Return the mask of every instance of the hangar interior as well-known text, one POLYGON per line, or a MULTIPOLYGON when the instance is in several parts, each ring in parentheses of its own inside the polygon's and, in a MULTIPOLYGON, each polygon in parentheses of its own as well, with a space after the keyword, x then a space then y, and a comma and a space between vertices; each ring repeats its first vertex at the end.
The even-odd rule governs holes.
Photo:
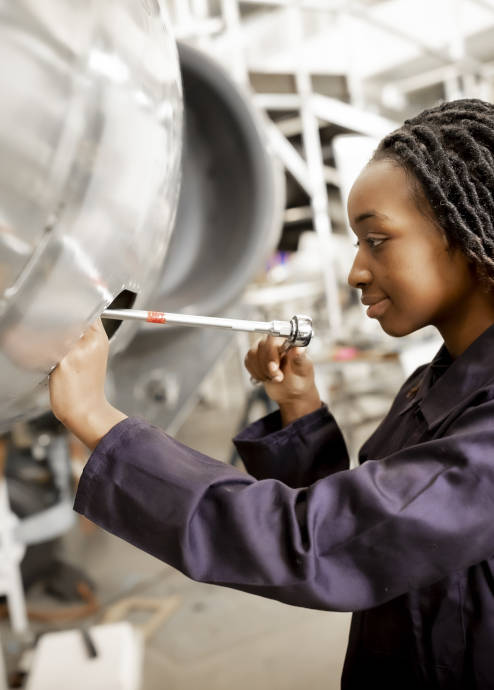
MULTIPOLYGON (((134 308, 269 322, 307 313, 315 331, 309 348, 319 389, 341 426, 354 464, 361 445, 382 419, 402 382, 418 365, 431 359, 442 343, 436 331, 428 328, 399 340, 386 335, 366 313, 346 279, 356 251, 345 208, 349 189, 381 138, 422 109, 464 96, 494 101, 494 2, 487 0, 144 0, 139 5, 153 17, 169 16, 169 55, 178 43, 178 66, 183 86, 183 129, 173 69, 167 77, 166 138, 110 100, 104 115, 115 131, 112 153, 122 147, 122 166, 133 160, 136 173, 114 183, 95 146, 78 150, 79 167, 70 179, 96 178, 103 189, 114 186, 112 199, 94 203, 88 213, 111 219, 107 228, 77 244, 88 215, 77 215, 72 187, 45 203, 53 212, 52 226, 66 226, 65 243, 46 258, 51 226, 38 223, 29 170, 40 162, 40 179, 49 171, 50 186, 68 165, 55 157, 48 127, 70 116, 54 112, 65 91, 42 71, 43 43, 74 47, 79 35, 62 31, 79 25, 85 10, 65 0, 48 0, 42 12, 33 0, 22 0, 16 9, 0 1, 0 31, 10 38, 0 50, 3 63, 14 65, 0 79, 16 104, 15 74, 40 94, 18 109, 1 104, 0 183, 9 201, 0 211, 0 396, 0 592, 2 596, 0 688, 154 690, 224 689, 295 690, 303 683, 314 690, 338 688, 351 615, 291 607, 233 590, 196 583, 72 512, 75 485, 89 454, 85 446, 64 432, 48 410, 46 376, 88 324, 106 308, 134 308), (150 149, 166 147, 168 180, 148 178, 141 184, 143 206, 129 203, 150 149), (79 281, 68 264, 82 247, 93 264, 79 281), (154 210, 141 225, 143 248, 135 228, 160 194, 159 210, 168 212, 168 228, 154 210), (38 229, 29 238, 8 230, 14 217, 38 229), (94 287, 109 265, 114 281, 94 287), (130 240, 121 252, 119 232, 130 240), (28 39, 9 41, 16 30, 28 39)), ((143 417, 191 447, 243 469, 230 439, 248 423, 275 409, 261 386, 252 386, 242 360, 258 335, 214 329, 125 324, 111 332, 111 342, 107 395, 128 414, 143 417)), ((137 56, 131 76, 142 98, 154 94, 149 74, 160 62, 141 35, 130 31, 125 13, 133 13, 132 1, 105 0, 105 36, 120 36, 111 47, 93 47, 94 71, 117 83, 126 58, 137 56)), ((64 152, 72 157, 79 134, 75 124, 64 152)), ((95 117, 84 137, 91 142, 100 121, 95 117)))

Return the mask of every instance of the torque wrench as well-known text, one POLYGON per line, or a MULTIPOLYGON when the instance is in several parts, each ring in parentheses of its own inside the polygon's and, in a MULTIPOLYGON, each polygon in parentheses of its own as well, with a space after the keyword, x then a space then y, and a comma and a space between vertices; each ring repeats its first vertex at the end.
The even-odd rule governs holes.
POLYGON ((282 351, 286 351, 292 347, 306 347, 310 342, 313 335, 312 319, 305 315, 294 315, 290 321, 282 321, 276 320, 269 322, 198 316, 131 309, 122 309, 120 310, 106 310, 101 314, 102 318, 117 320, 134 320, 157 324, 171 324, 175 325, 211 327, 236 331, 260 333, 280 337, 285 337, 285 341, 282 346, 282 351))

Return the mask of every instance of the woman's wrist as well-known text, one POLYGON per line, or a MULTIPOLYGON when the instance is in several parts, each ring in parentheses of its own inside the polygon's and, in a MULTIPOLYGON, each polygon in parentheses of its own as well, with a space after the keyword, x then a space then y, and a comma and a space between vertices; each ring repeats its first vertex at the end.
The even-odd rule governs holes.
POLYGON ((105 400, 99 405, 95 406, 90 410, 77 415, 73 415, 70 421, 64 423, 74 435, 92 451, 109 431, 117 424, 127 418, 125 414, 111 405, 105 400))
POLYGON ((282 422, 282 426, 285 427, 300 418, 315 411, 320 408, 322 403, 318 393, 316 392, 310 396, 305 397, 301 399, 279 404, 282 422))

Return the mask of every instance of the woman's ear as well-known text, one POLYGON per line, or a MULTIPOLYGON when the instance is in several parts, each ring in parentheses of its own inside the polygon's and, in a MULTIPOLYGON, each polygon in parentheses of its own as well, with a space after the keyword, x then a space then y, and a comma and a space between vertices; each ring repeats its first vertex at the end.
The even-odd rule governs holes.
POLYGON ((440 235, 443 246, 446 251, 451 254, 455 254, 459 250, 462 254, 461 249, 452 243, 446 232, 442 226, 435 220, 434 224, 436 228, 440 235))
POLYGON ((443 228, 439 226, 439 229, 441 236, 443 244, 446 250, 451 251, 455 250, 454 249, 454 248, 451 244, 447 235, 443 228))

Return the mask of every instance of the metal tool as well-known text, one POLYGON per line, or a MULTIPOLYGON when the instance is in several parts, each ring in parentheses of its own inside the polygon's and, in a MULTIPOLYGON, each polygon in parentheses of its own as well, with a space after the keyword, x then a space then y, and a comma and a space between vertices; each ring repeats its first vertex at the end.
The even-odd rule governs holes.
POLYGON ((276 321, 266 322, 212 317, 196 316, 185 314, 176 314, 160 312, 128 309, 120 310, 106 310, 101 314, 102 318, 117 320, 135 320, 158 324, 170 324, 186 326, 195 326, 212 327, 236 331, 260 333, 287 338, 282 346, 282 353, 293 347, 306 347, 310 342, 313 334, 312 319, 305 315, 294 315, 290 321, 276 321))

